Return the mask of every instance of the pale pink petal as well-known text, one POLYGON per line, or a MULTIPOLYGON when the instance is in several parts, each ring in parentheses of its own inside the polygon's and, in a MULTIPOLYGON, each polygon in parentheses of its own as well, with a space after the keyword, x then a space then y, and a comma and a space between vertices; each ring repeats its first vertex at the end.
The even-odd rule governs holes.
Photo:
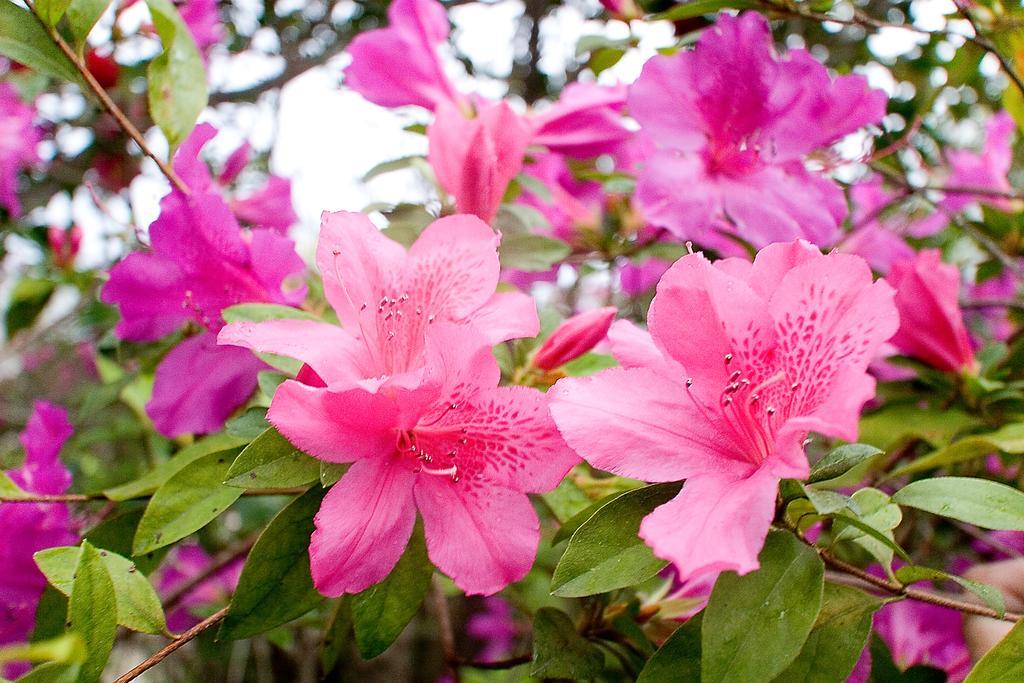
POLYGON ((412 532, 416 517, 412 491, 415 476, 408 465, 395 457, 356 461, 327 494, 314 520, 316 528, 312 536, 309 550, 313 582, 318 591, 330 597, 360 592, 384 579, 391 571, 404 551, 412 532))
POLYGON ((533 565, 539 541, 539 520, 527 496, 491 482, 485 478, 462 479, 457 482, 446 476, 420 476, 416 480, 414 491, 416 504, 423 518, 429 556, 432 562, 468 595, 490 595, 523 578, 533 565))
POLYGON ((282 319, 258 323, 238 322, 226 325, 218 334, 218 343, 244 347, 260 353, 268 353, 286 356, 306 363, 326 384, 354 383, 373 374, 373 366, 365 344, 338 326, 311 320, 282 319))
POLYGON ((641 524, 640 535, 656 555, 673 562, 682 580, 707 572, 718 571, 735 571, 742 575, 759 568, 758 557, 774 514, 779 479, 764 467, 741 476, 726 474, 710 474, 688 479, 677 498, 654 510, 641 524))
MULTIPOLYGON (((672 361, 665 358, 648 331, 642 329, 630 321, 621 319, 614 322, 610 329, 608 336, 613 355, 622 366, 627 368, 640 367, 658 368, 662 366, 671 367, 672 361)), ((680 366, 674 371, 677 376, 682 376, 685 372, 680 366)))
POLYGON ((481 307, 476 310, 471 317, 473 327, 483 334, 491 344, 495 344, 511 339, 535 337, 539 332, 540 324, 535 301, 529 295, 519 292, 497 292, 481 307))
POLYGON ((216 335, 206 333, 181 341, 162 360, 156 369, 152 399, 146 404, 146 411, 158 431, 169 438, 191 433, 201 434, 219 430, 228 417, 247 400, 256 388, 258 372, 267 368, 264 363, 244 349, 217 346, 216 335))

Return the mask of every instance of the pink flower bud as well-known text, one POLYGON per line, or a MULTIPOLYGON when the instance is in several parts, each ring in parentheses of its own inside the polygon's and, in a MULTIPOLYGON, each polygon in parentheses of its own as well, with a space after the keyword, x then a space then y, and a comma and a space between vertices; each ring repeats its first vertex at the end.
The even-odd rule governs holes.
POLYGON ((542 345, 535 355, 532 362, 533 366, 541 370, 550 371, 581 356, 589 351, 606 336, 617 311, 616 307, 604 307, 576 315, 563 322, 542 345))
POLYGON ((79 225, 73 225, 70 229, 66 230, 53 226, 49 227, 47 231, 47 240, 52 251, 54 263, 62 269, 68 269, 72 267, 80 247, 82 236, 82 231, 79 225))
POLYGON ((601 4, 605 7, 612 16, 625 20, 638 19, 642 17, 643 13, 634 0, 600 0, 601 4))
POLYGON ((959 305, 960 275, 957 267, 941 262, 938 250, 924 250, 913 259, 895 263, 887 279, 896 290, 895 300, 900 316, 900 327, 890 342, 903 353, 918 359, 938 369, 949 372, 974 371, 976 363, 959 305))

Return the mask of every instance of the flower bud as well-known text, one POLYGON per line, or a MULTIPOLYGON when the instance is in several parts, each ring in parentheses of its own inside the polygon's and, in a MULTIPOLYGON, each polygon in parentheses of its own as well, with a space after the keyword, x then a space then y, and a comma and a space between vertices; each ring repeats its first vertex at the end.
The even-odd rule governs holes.
POLYGON ((550 371, 581 356, 589 351, 606 336, 617 311, 616 307, 604 307, 579 314, 564 321, 541 346, 535 354, 532 362, 533 366, 541 370, 550 371))
POLYGON ((95 50, 89 50, 85 56, 86 65, 89 71, 103 89, 112 88, 117 85, 120 73, 120 68, 116 61, 109 55, 101 55, 95 50))
POLYGON ((600 0, 601 3, 613 17, 627 21, 640 18, 644 15, 642 11, 634 0, 600 0))
POLYGON ((68 269, 72 267, 80 247, 82 236, 82 231, 79 225, 73 225, 70 229, 65 230, 55 226, 50 226, 47 231, 47 240, 52 252, 52 257, 55 264, 62 269, 68 269))

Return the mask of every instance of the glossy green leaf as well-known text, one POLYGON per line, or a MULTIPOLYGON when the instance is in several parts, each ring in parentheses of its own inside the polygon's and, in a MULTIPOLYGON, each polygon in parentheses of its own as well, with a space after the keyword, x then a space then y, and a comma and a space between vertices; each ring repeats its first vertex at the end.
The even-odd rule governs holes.
POLYGON ((809 635, 796 659, 774 680, 778 683, 832 683, 836 681, 845 681, 855 666, 866 644, 871 631, 873 613, 882 605, 882 601, 855 588, 825 582, 821 610, 809 635))
POLYGON ((679 491, 679 484, 668 483, 649 486, 624 493, 601 507, 574 532, 552 578, 551 593, 560 597, 577 597, 596 594, 636 584, 655 575, 668 563, 656 557, 637 535, 643 518, 655 508, 671 500, 679 491))
POLYGON ((362 659, 370 659, 383 653, 395 640, 418 611, 430 587, 433 568, 428 557, 422 530, 417 526, 404 553, 390 574, 381 582, 352 597, 351 602, 351 616, 357 645, 362 659))
POLYGON ((290 442, 274 428, 269 428, 247 446, 238 456, 229 468, 225 482, 229 486, 251 489, 300 486, 318 481, 320 473, 320 461, 313 459, 292 446, 290 442))
POLYGON ((562 679, 583 680, 595 678, 603 671, 604 657, 598 648, 578 633, 570 617, 560 610, 545 606, 535 613, 533 628, 533 653, 531 671, 532 676, 543 679, 562 679))
POLYGON ((92 29, 103 15, 112 0, 72 0, 66 14, 75 47, 80 56, 84 53, 84 49, 87 44, 87 38, 92 29))
POLYGON ((546 271, 572 253, 569 245, 562 241, 540 235, 525 233, 504 236, 499 249, 499 258, 503 268, 510 268, 530 272, 546 271))
POLYGON ((989 529, 1024 531, 1024 493, 1006 485, 982 479, 961 477, 938 477, 913 482, 895 493, 892 498, 897 503, 989 529))
MULTIPOLYGON (((163 608, 158 595, 145 575, 139 572, 132 561, 112 552, 96 549, 97 553, 104 563, 115 591, 117 623, 135 631, 154 634, 168 634, 163 608)), ((70 596, 73 589, 74 574, 83 550, 78 547, 54 547, 37 552, 34 556, 37 565, 52 585, 63 594, 70 596)))
POLYGON ((675 683, 679 681, 700 681, 701 645, 701 632, 702 616, 698 615, 677 628, 648 661, 637 680, 637 683, 675 683))
POLYGON ((895 570, 895 578, 903 584, 908 585, 922 581, 953 581, 976 595, 990 608, 1002 616, 1005 612, 1005 601, 1001 592, 993 586, 969 580, 962 577, 931 568, 913 565, 906 565, 895 570))
POLYGON ((761 569, 743 576, 730 572, 723 573, 717 581, 704 614, 702 629, 702 649, 701 680, 705 683, 740 681, 755 683, 772 680, 795 660, 817 620, 822 604, 824 567, 817 553, 789 532, 771 530, 759 558, 761 569))
POLYGON ((1018 683, 1024 679, 1024 620, 1015 624, 1006 636, 979 660, 967 677, 964 683, 1018 683))
MULTIPOLYGON (((16 333, 22 330, 32 328, 56 289, 55 283, 47 280, 24 278, 17 282, 11 294, 11 299, 4 317, 7 337, 12 339, 16 333)), ((5 0, 0 6, 10 5, 9 0, 5 0)), ((0 11, 0 22, 4 19, 2 11, 0 11)))
POLYGON ((855 511, 836 515, 835 536, 837 541, 851 540, 865 549, 887 567, 892 563, 893 552, 897 552, 898 546, 894 543, 892 530, 896 528, 902 520, 902 513, 898 505, 894 504, 886 492, 870 487, 858 490, 850 497, 855 511))
POLYGON ((133 555, 142 555, 180 540, 200 529, 221 514, 241 496, 243 490, 222 484, 232 461, 231 453, 217 452, 202 457, 189 464, 175 474, 154 493, 138 526, 133 545, 133 555))
POLYGON ((74 66, 53 42, 41 25, 28 11, 8 0, 4 0, 0 5, 0 54, 23 64, 40 73, 60 79, 73 82, 78 82, 78 73, 74 66))
POLYGON ((553 538, 552 543, 554 545, 570 538, 582 524, 591 518, 600 509, 625 493, 627 491, 620 491, 608 495, 594 502, 589 502, 589 504, 582 509, 574 513, 570 518, 563 522, 561 526, 553 538))
MULTIPOLYGON (((245 440, 224 433, 220 433, 206 438, 181 450, 172 458, 160 464, 140 478, 119 486, 104 490, 104 495, 110 499, 118 502, 150 495, 167 482, 170 478, 195 461, 212 453, 230 451, 244 444, 245 440)), ((230 452, 232 459, 236 453, 230 452)))
POLYGON ((99 681, 113 646, 117 627, 116 610, 110 608, 116 601, 114 586, 100 553, 87 542, 83 542, 80 558, 75 571, 68 611, 68 629, 80 636, 85 645, 86 655, 81 665, 79 681, 83 683, 95 683, 99 681))
POLYGON ((843 445, 832 450, 812 466, 807 482, 814 483, 825 481, 839 477, 858 465, 882 453, 880 449, 867 444, 856 443, 843 445))
POLYGON ((55 26, 64 15, 72 1, 70 0, 35 0, 34 5, 36 12, 41 19, 50 26, 55 26))
POLYGON ((320 487, 314 487, 287 505, 268 525, 251 550, 244 566, 227 614, 219 633, 220 639, 240 639, 259 634, 298 618, 321 603, 324 599, 313 587, 310 570, 309 540, 314 528, 313 518, 320 506, 324 493, 320 487))
POLYGON ((954 442, 950 445, 923 456, 892 471, 889 476, 890 479, 905 475, 960 463, 986 456, 997 451, 1010 454, 1024 454, 1024 424, 1017 423, 1006 426, 992 433, 967 436, 954 442))
POLYGON ((154 25, 163 45, 163 51, 151 61, 148 70, 148 94, 150 114, 164 134, 173 150, 189 135, 207 102, 208 95, 206 73, 202 57, 187 26, 170 0, 146 0, 154 25))
POLYGON ((253 407, 228 421, 225 425, 224 431, 230 435, 250 442, 264 433, 270 426, 266 419, 266 407, 253 407))

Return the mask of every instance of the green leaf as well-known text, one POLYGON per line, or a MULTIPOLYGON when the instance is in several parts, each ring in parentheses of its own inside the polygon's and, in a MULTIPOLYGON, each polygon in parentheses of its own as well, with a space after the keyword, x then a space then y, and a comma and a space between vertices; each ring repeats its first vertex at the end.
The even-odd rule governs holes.
POLYGON ((138 526, 133 544, 133 555, 142 555, 180 540, 203 527, 222 513, 241 496, 242 490, 222 484, 232 461, 229 453, 219 452, 206 455, 191 463, 175 474, 155 492, 138 526))
MULTIPOLYGON (((591 518, 600 509, 625 493, 627 491, 619 491, 608 495, 595 502, 590 502, 589 498, 586 499, 588 504, 581 510, 572 515, 568 520, 564 521, 552 540, 552 545, 556 545, 562 541, 570 538, 582 524, 591 518)), ((579 492, 585 496, 587 495, 581 491, 579 492)), ((582 499, 578 503, 583 504, 582 499)))
POLYGON ((724 681, 743 681, 747 683, 770 681, 794 661, 800 652, 817 619, 822 603, 824 566, 815 551, 789 532, 771 530, 759 558, 760 569, 743 577, 731 572, 722 574, 717 581, 704 614, 702 630, 702 647, 701 680, 705 683, 724 681))
POLYGON ((226 423, 224 431, 233 436, 251 442, 269 428, 269 424, 266 419, 266 407, 253 407, 226 423))
POLYGON ((72 0, 67 11, 68 23, 76 50, 81 57, 87 44, 87 38, 92 29, 103 15, 110 4, 110 0, 72 0))
POLYGON ((75 571, 68 612, 68 629, 82 637, 86 650, 86 656, 81 667, 79 680, 83 683, 95 683, 99 681, 113 646, 117 627, 117 611, 110 608, 116 601, 113 582, 99 553, 87 542, 83 542, 79 562, 75 571))
POLYGON ((846 680, 856 664, 868 640, 871 630, 873 613, 882 605, 882 601, 859 590, 838 584, 825 583, 821 610, 810 633, 799 654, 792 664, 775 679, 779 683, 787 683, 798 681, 805 683, 829 683, 846 680))
POLYGON ((377 164, 364 174, 362 178, 362 182, 367 182, 381 175, 409 168, 415 168, 418 163, 422 164, 426 162, 425 158, 421 155, 411 155, 382 162, 377 164))
POLYGON ((74 633, 67 633, 58 637, 42 641, 24 644, 18 644, 0 647, 0 665, 14 661, 72 663, 80 663, 85 660, 86 652, 84 644, 80 636, 74 633))
POLYGON ((922 581, 953 581, 978 596, 990 608, 1002 616, 1005 612, 1005 603, 1002 593, 994 587, 931 568, 913 565, 906 565, 895 570, 895 577, 901 584, 908 585, 922 581))
POLYGON ((655 508, 671 500, 680 491, 677 483, 655 485, 629 491, 613 499, 599 509, 574 532, 552 578, 551 593, 560 597, 578 597, 600 593, 636 584, 657 574, 668 563, 656 557, 638 536, 641 520, 655 508))
POLYGON ((812 484, 833 479, 842 475, 863 462, 883 453, 879 449, 870 445, 857 443, 839 446, 828 453, 812 467, 807 481, 812 484))
POLYGON ((892 498, 897 503, 989 529, 1024 531, 1024 493, 1003 484, 981 479, 961 477, 938 477, 913 482, 894 494, 892 498))
POLYGON ((1017 683, 1024 679, 1024 620, 1015 624, 1002 640, 980 659, 966 678, 965 683, 1017 683))
POLYGON ((597 647, 578 633, 570 617, 560 610, 550 607, 543 607, 536 612, 533 627, 533 655, 530 674, 536 678, 551 679, 591 679, 597 677, 604 669, 604 657, 597 647))
POLYGON ((1024 454, 1024 423, 1009 424, 995 432, 967 436, 945 447, 932 452, 896 469, 888 475, 888 479, 927 470, 956 464, 985 456, 997 451, 1009 454, 1024 454))
POLYGON ((0 497, 11 499, 22 499, 30 495, 15 484, 6 473, 0 470, 0 497))
MULTIPOLYGON (((21 330, 31 328, 49 301, 57 286, 52 281, 26 278, 21 280, 15 285, 5 317, 6 334, 9 339, 21 330)), ((9 5, 9 0, 5 0, 0 6, 9 5)), ((0 21, 4 20, 3 15, 0 11, 0 21)))
POLYGON ((68 81, 77 82, 79 78, 76 68, 59 49, 31 13, 9 1, 0 2, 0 54, 23 64, 40 73, 68 81))
POLYGON ((321 658, 322 670, 325 674, 324 678, 334 670, 349 646, 349 637, 352 627, 351 613, 349 601, 343 598, 339 600, 324 632, 323 640, 321 646, 321 658))
POLYGON ((40 18, 51 27, 56 25, 64 15, 72 1, 70 0, 36 0, 34 4, 37 13, 40 18))
POLYGON ((902 520, 902 512, 886 493, 877 489, 868 487, 857 491, 851 496, 851 501, 857 511, 852 515, 836 514, 835 541, 850 540, 862 547, 887 568, 891 563, 893 554, 899 548, 893 538, 892 530, 896 528, 902 520))
POLYGON ((314 529, 313 519, 320 506, 324 493, 323 489, 314 487, 287 505, 268 525, 250 552, 242 571, 238 585, 219 633, 219 638, 232 640, 250 637, 281 625, 301 616, 320 604, 324 598, 313 588, 308 550, 310 536, 314 529))
POLYGON ((675 683, 679 681, 700 681, 701 643, 701 630, 702 616, 698 614, 676 629, 648 661, 637 680, 637 683, 675 683))
POLYGON ((428 557, 422 530, 417 526, 404 553, 391 573, 381 582, 352 597, 351 602, 351 615, 356 641, 361 657, 367 660, 382 654, 395 640, 418 611, 429 589, 433 572, 433 567, 428 557))
POLYGON ((36 667, 21 677, 17 679, 17 683, 78 683, 82 664, 71 664, 51 662, 36 667))
POLYGON ((150 64, 148 70, 148 89, 150 114, 164 134, 173 151, 189 135, 207 102, 208 95, 206 74, 203 60, 187 26, 170 0, 146 0, 152 16, 154 26, 163 43, 163 50, 150 64))
MULTIPOLYGON (((558 532, 560 534, 569 520, 592 505, 591 499, 568 476, 554 490, 541 495, 542 500, 558 521, 563 525, 558 532)), ((563 539, 552 540, 552 545, 556 544, 563 539)), ((577 525, 565 537, 571 536, 577 525)))
POLYGON ((756 3, 749 0, 692 0, 677 4, 668 10, 649 17, 651 21, 677 21, 715 13, 723 9, 745 9, 756 6, 756 3))
POLYGON ((833 491, 820 491, 808 486, 803 488, 805 493, 817 512, 823 515, 831 515, 847 509, 855 510, 855 512, 859 509, 850 497, 838 493, 833 491))
POLYGON ((267 429, 241 452, 228 470, 225 484, 230 486, 251 489, 300 486, 318 481, 320 473, 320 462, 294 448, 289 441, 272 427, 267 429))
POLYGON ((571 252, 569 245, 559 240, 539 235, 527 233, 504 235, 499 248, 499 257, 502 267, 515 269, 530 272, 538 272, 545 271, 568 256, 571 252))
POLYGON ((166 483, 170 478, 195 461, 212 453, 232 450, 246 443, 244 439, 221 433, 206 438, 179 451, 175 456, 159 465, 138 479, 104 491, 104 495, 111 500, 119 502, 150 495, 166 483))
MULTIPOLYGON (((104 550, 96 550, 106 568, 115 591, 117 623, 135 631, 154 634, 168 634, 165 618, 160 600, 148 579, 138 570, 133 562, 117 554, 104 550)), ((70 596, 73 590, 74 576, 82 554, 82 549, 78 547, 54 547, 37 552, 34 556, 37 565, 52 585, 63 594, 70 596)))
POLYGON ((915 405, 897 404, 883 408, 863 418, 859 426, 860 441, 888 450, 912 438, 920 438, 935 447, 940 447, 950 443, 956 434, 979 423, 979 419, 962 411, 956 410, 922 409, 915 405))
POLYGON ((323 460, 320 464, 320 470, 319 477, 322 488, 327 488, 336 484, 348 469, 350 465, 341 463, 330 463, 323 460))

